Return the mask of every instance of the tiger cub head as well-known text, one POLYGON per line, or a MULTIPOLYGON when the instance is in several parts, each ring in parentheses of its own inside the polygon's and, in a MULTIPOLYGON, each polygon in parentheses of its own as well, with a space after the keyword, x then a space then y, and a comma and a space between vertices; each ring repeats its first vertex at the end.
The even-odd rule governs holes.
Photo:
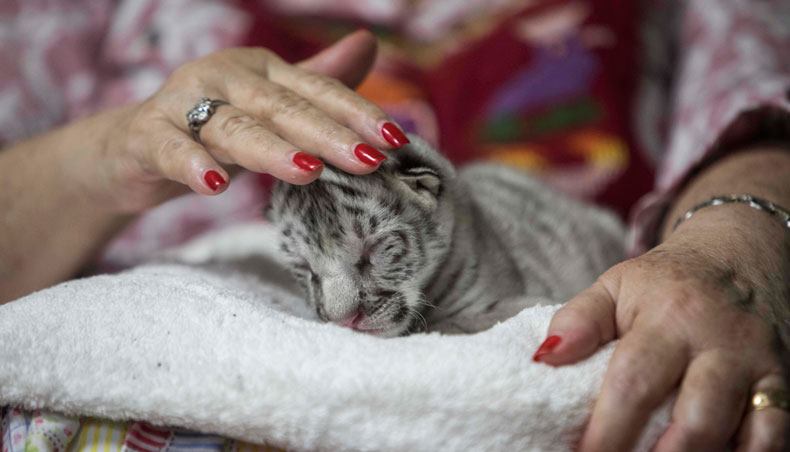
POLYGON ((455 189, 456 174, 452 164, 437 151, 418 137, 410 136, 411 144, 392 152, 376 172, 365 176, 350 175, 328 166, 317 181, 301 186, 278 182, 273 190, 269 216, 279 229, 282 250, 296 278, 321 319, 371 334, 388 337, 402 335, 419 328, 425 322, 421 314, 427 305, 422 290, 437 271, 449 249, 454 223, 453 193, 455 189))

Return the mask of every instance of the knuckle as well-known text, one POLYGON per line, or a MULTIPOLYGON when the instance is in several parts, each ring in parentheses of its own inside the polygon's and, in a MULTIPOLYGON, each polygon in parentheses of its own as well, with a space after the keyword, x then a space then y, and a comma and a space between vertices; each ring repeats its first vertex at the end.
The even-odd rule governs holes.
POLYGON ((612 374, 608 382, 608 386, 611 390, 614 396, 622 402, 638 408, 648 408, 652 406, 652 389, 648 379, 641 374, 634 371, 633 368, 628 368, 632 360, 626 360, 626 364, 612 368, 612 374))
POLYGON ((316 137, 322 137, 327 142, 353 143, 362 141, 357 135, 332 121, 319 121, 315 129, 316 137))
POLYGON ((721 430, 727 426, 725 425, 717 426, 698 417, 691 419, 687 419, 681 422, 680 426, 682 434, 686 439, 685 444, 695 444, 700 446, 705 445, 707 450, 716 445, 720 445, 726 432, 721 430))
POLYGON ((630 271, 634 268, 638 266, 635 259, 631 259, 619 263, 611 267, 598 278, 598 281, 604 284, 610 280, 618 280, 625 274, 630 271))
POLYGON ((171 179, 178 179, 184 169, 184 162, 186 162, 192 150, 192 144, 189 139, 177 137, 170 137, 161 142, 159 146, 157 147, 151 163, 153 167, 158 169, 159 172, 171 179))
POLYGON ((156 95, 140 103, 135 110, 130 120, 129 126, 131 131, 138 135, 149 136, 151 131, 152 123, 158 128, 168 123, 168 117, 160 95, 156 95))
POLYGON ((762 367, 768 370, 774 369, 777 360, 772 353, 765 353, 765 351, 771 351, 776 338, 775 331, 756 316, 744 313, 738 313, 731 323, 728 329, 728 333, 726 338, 729 345, 740 348, 744 347, 753 348, 764 352, 759 355, 765 355, 762 360, 762 367))
POLYGON ((260 126, 255 119, 247 115, 239 113, 234 114, 230 114, 221 118, 217 124, 217 128, 224 136, 235 136, 249 133, 260 126))
POLYGON ((245 49, 251 52, 251 57, 259 59, 265 62, 283 62, 282 58, 274 52, 266 48, 260 47, 253 48, 249 48, 245 49))
POLYGON ((261 107, 266 107, 266 102, 275 103, 272 98, 276 96, 276 94, 273 95, 270 91, 259 85, 255 85, 250 87, 246 93, 247 97, 251 100, 252 104, 251 104, 255 111, 261 107))
POLYGON ((256 47, 249 49, 253 52, 256 53, 259 57, 263 58, 267 58, 278 57, 279 58, 276 53, 266 48, 262 47, 256 47))
POLYGON ((161 143, 157 150, 156 158, 160 161, 171 160, 186 155, 191 147, 190 139, 179 137, 170 137, 161 142, 161 143))
POLYGON ((226 49, 222 49, 214 52, 208 55, 207 59, 216 60, 226 60, 235 58, 239 54, 240 49, 236 48, 228 48, 226 49))
POLYGON ((157 97, 155 96, 142 102, 138 107, 135 112, 134 119, 138 121, 147 121, 150 117, 158 115, 160 108, 157 97))
POLYGON ((310 73, 305 76, 304 82, 313 95, 318 96, 324 96, 331 95, 335 101, 340 102, 351 114, 362 117, 367 118, 385 119, 387 117, 383 110, 346 86, 340 80, 319 74, 314 74, 310 73))
POLYGON ((590 327, 592 324, 586 307, 581 305, 587 301, 579 301, 575 300, 570 303, 567 303, 555 313, 552 319, 554 321, 558 324, 567 325, 573 325, 573 328, 585 329, 590 327))
POLYGON ((360 110, 359 114, 368 117, 374 118, 377 120, 388 120, 388 115, 380 108, 374 104, 364 99, 363 98, 362 105, 359 109, 360 110))
POLYGON ((269 95, 269 100, 271 104, 271 113, 273 118, 281 117, 286 118, 292 118, 304 115, 313 109, 312 105, 305 99, 292 91, 284 89, 269 95))
POLYGON ((169 77, 168 76, 169 81, 177 82, 185 79, 189 77, 196 67, 197 63, 193 61, 183 64, 172 71, 169 77))
POLYGON ((346 103, 348 107, 351 122, 362 123, 370 121, 376 121, 389 120, 387 114, 374 104, 359 96, 355 93, 351 93, 346 103))
POLYGON ((242 58, 244 49, 236 48, 229 48, 216 51, 201 59, 195 60, 198 63, 214 67, 219 66, 219 68, 224 70, 233 65, 237 61, 242 58))
POLYGON ((166 82, 164 88, 171 88, 182 89, 185 87, 192 87, 196 85, 199 79, 199 74, 203 73, 202 67, 203 63, 201 60, 197 60, 185 63, 177 68, 171 73, 166 82))
POLYGON ((307 86, 315 93, 320 95, 320 94, 336 92, 344 92, 346 88, 339 80, 319 74, 308 73, 304 75, 303 82, 307 86))

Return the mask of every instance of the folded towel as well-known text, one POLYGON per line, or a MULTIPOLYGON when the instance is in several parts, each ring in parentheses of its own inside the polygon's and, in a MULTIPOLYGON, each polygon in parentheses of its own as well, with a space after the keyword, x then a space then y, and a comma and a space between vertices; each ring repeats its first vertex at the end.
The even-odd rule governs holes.
MULTIPOLYGON (((271 228, 251 223, 207 236, 167 256, 168 261, 147 265, 123 273, 70 281, 0 307, 0 403, 117 420, 135 419, 299 450, 503 450, 566 451, 578 440, 602 380, 612 345, 580 364, 556 369, 531 361, 531 354, 543 338, 555 306, 536 306, 482 333, 463 335, 420 334, 386 340, 314 321, 280 262, 271 228)), ((669 421, 666 406, 647 425, 638 449, 646 451, 669 421)))

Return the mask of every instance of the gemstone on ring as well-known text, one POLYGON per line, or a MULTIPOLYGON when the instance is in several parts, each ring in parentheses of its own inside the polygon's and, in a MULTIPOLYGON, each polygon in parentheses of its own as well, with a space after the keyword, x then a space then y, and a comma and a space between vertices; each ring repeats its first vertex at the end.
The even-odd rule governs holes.
POLYGON ((219 106, 228 104, 228 102, 221 100, 213 100, 206 97, 203 97, 192 109, 188 111, 186 117, 188 122, 188 126, 191 131, 193 138, 200 143, 199 134, 201 128, 211 117, 219 106))

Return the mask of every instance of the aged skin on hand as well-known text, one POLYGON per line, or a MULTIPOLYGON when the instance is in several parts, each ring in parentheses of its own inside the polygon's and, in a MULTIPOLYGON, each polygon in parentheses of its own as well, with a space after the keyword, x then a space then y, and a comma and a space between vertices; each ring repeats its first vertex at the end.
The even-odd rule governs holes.
POLYGON ((790 152, 782 147, 763 146, 745 150, 715 163, 689 182, 667 216, 661 244, 644 255, 615 266, 588 289, 570 301, 553 319, 547 335, 560 337, 560 341, 551 352, 540 357, 549 365, 567 365, 589 356, 603 344, 614 339, 620 340, 608 368, 603 387, 580 446, 582 451, 625 450, 632 447, 647 416, 675 390, 680 389, 672 413, 672 423, 656 445, 656 451, 693 450, 722 450, 730 440, 745 450, 781 450, 786 443, 790 415, 781 409, 749 410, 751 395, 759 390, 787 388, 781 357, 787 353, 789 308, 790 232, 774 217, 745 205, 730 204, 702 209, 672 232, 671 226, 685 211, 717 194, 747 193, 790 207, 790 152))

